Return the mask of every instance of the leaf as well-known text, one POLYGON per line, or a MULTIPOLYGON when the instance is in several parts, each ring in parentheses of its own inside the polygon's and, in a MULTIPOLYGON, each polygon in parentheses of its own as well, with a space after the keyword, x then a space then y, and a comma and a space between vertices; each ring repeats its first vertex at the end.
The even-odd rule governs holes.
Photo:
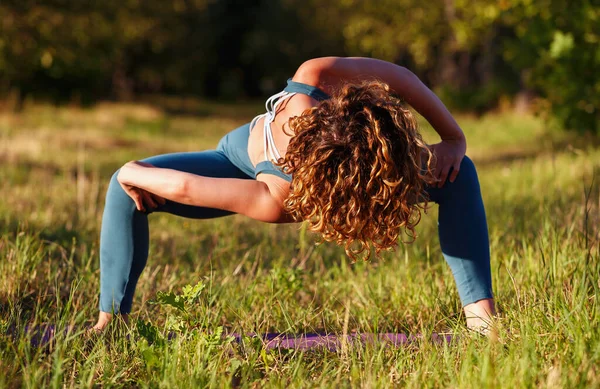
POLYGON ((164 341, 157 328, 150 323, 142 320, 138 319, 136 323, 136 329, 139 335, 143 337, 148 343, 148 344, 152 344, 163 345, 164 341))
POLYGON ((181 332, 185 331, 186 327, 186 322, 181 318, 182 317, 169 315, 166 322, 166 327, 168 331, 172 331, 181 333, 181 332))
POLYGON ((238 359, 232 359, 230 362, 229 371, 231 374, 235 374, 240 368, 242 366, 242 362, 238 359))
POLYGON ((572 33, 564 33, 561 31, 555 31, 554 35, 553 40, 550 47, 550 56, 555 59, 563 56, 568 54, 572 50, 574 46, 574 41, 572 33))
POLYGON ((224 331, 222 326, 218 326, 213 333, 209 334, 207 334, 204 338, 204 343, 208 346, 218 346, 223 344, 224 342, 222 335, 224 331))
POLYGON ((152 368, 158 368, 162 362, 154 349, 150 347, 144 349, 141 353, 143 359, 147 367, 152 368))
POLYGON ((183 298, 185 298, 186 303, 191 304, 198 302, 202 292, 205 288, 205 284, 200 280, 195 286, 188 285, 184 286, 183 291, 183 298))
POLYGON ((180 311, 185 312, 185 305, 182 297, 177 295, 171 291, 167 293, 159 291, 157 295, 156 303, 163 305, 168 305, 174 307, 180 311))

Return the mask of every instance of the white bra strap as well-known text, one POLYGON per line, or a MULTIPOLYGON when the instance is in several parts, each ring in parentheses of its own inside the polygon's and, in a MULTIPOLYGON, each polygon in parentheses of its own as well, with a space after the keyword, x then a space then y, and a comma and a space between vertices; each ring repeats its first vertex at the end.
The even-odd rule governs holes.
POLYGON ((249 132, 251 132, 254 127, 256 123, 259 119, 264 117, 266 119, 268 115, 272 110, 273 112, 273 101, 284 95, 288 93, 289 92, 283 91, 282 91, 268 98, 265 104, 266 113, 257 115, 257 116, 253 118, 250 124, 249 128, 249 132))
POLYGON ((274 110, 274 104, 277 104, 278 100, 281 96, 282 97, 286 96, 289 92, 285 91, 282 91, 272 96, 265 102, 266 111, 269 112, 274 110))
POLYGON ((281 156, 277 149, 274 139, 271 127, 271 124, 274 120, 278 107, 285 101, 297 93, 293 92, 289 92, 283 91, 271 97, 267 102, 270 106, 266 114, 264 121, 264 130, 265 160, 278 161, 281 157, 281 156))
MULTIPOLYGON (((278 161, 281 156, 276 147, 272 132, 270 129, 270 125, 268 125, 269 127, 269 131, 265 126, 265 131, 266 135, 265 137, 265 141, 268 146, 268 150, 270 154, 270 159, 274 161, 278 161)), ((267 153, 266 148, 265 151, 265 160, 269 160, 267 153)))
POLYGON ((265 103, 266 113, 258 115, 250 122, 249 131, 251 132, 259 119, 264 118, 263 126, 264 130, 263 144, 264 146, 265 160, 270 160, 275 161, 279 160, 281 156, 276 147, 271 127, 271 123, 273 122, 276 115, 277 109, 281 103, 282 103, 297 93, 293 92, 282 91, 270 97, 265 103))
MULTIPOLYGON (((279 95, 277 100, 274 99, 271 101, 272 105, 272 109, 268 111, 268 115, 264 122, 264 133, 267 140, 267 144, 269 153, 271 158, 270 159, 274 161, 278 161, 281 157, 281 156, 277 149, 274 139, 272 131, 271 124, 274 120, 278 107, 285 101, 296 93, 292 93, 283 91, 279 95)), ((267 149, 265 149, 265 159, 268 160, 267 149)))

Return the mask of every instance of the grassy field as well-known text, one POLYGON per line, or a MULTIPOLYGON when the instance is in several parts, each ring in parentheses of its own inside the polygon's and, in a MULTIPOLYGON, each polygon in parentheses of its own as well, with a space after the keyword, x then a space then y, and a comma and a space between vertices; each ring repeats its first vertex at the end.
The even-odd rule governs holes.
MULTIPOLYGON (((478 167, 489 222, 494 289, 500 314, 495 337, 485 338, 466 331, 453 278, 439 251, 435 205, 421 221, 417 242, 385 254, 381 260, 351 265, 341 249, 330 244, 315 246, 315 239, 299 225, 266 225, 238 216, 205 222, 154 214, 151 218, 151 250, 148 265, 138 284, 131 329, 117 326, 100 336, 60 332, 47 347, 33 347, 24 326, 51 322, 61 327, 91 325, 97 314, 99 279, 98 241, 104 195, 111 174, 126 161, 162 153, 213 148, 223 134, 248 120, 262 108, 259 103, 234 106, 164 100, 159 107, 140 104, 101 104, 91 109, 32 106, 19 115, 0 112, 0 387, 244 387, 510 387, 585 388, 600 387, 599 221, 600 217, 600 152, 595 138, 566 135, 549 129, 537 118, 508 114, 457 118, 467 134, 470 155, 478 167), (318 331, 339 334, 356 332, 455 333, 458 339, 448 345, 419 341, 401 348, 351 344, 339 351, 266 350, 260 341, 247 339, 240 345, 218 335, 221 330, 228 333, 277 332, 296 334, 318 331), (187 308, 183 313, 156 296, 170 292, 182 296, 187 308), (169 332, 178 334, 172 341, 165 340, 169 332)), ((424 127, 427 139, 434 141, 431 130, 424 127)))

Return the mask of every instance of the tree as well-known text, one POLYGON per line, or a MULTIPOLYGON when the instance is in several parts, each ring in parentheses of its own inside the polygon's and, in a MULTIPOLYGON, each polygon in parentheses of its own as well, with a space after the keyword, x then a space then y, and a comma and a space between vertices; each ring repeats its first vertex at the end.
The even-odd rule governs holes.
POLYGON ((595 0, 581 0, 574 2, 568 2, 561 0, 518 0, 502 15, 504 23, 514 28, 516 38, 506 43, 505 60, 517 69, 526 71, 527 76, 525 81, 547 99, 551 112, 564 128, 582 131, 590 131, 596 133, 600 132, 600 79, 598 75, 600 71, 600 6, 595 0))

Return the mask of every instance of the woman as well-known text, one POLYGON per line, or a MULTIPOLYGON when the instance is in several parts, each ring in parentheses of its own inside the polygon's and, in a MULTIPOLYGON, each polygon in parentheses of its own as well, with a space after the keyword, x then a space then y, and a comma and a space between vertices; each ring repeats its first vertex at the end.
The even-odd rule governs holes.
POLYGON ((442 251, 453 272, 467 319, 468 328, 482 329, 495 313, 491 284, 487 225, 476 172, 472 162, 465 156, 466 144, 463 132, 440 100, 409 70, 387 62, 368 58, 344 58, 329 57, 310 60, 300 66, 284 90, 267 100, 267 112, 225 136, 219 143, 217 150, 163 155, 125 164, 112 178, 107 195, 101 234, 101 280, 100 315, 95 330, 102 330, 116 312, 128 318, 137 281, 146 263, 148 252, 148 212, 159 211, 194 218, 210 218, 239 213, 261 221, 276 223, 307 220, 310 229, 329 241, 343 245, 351 257, 395 246, 401 233, 414 237, 414 228, 420 218, 420 212, 428 200, 439 203, 439 232, 442 251), (412 115, 394 95, 401 97, 427 119, 441 137, 441 142, 430 146, 424 145, 412 115))

